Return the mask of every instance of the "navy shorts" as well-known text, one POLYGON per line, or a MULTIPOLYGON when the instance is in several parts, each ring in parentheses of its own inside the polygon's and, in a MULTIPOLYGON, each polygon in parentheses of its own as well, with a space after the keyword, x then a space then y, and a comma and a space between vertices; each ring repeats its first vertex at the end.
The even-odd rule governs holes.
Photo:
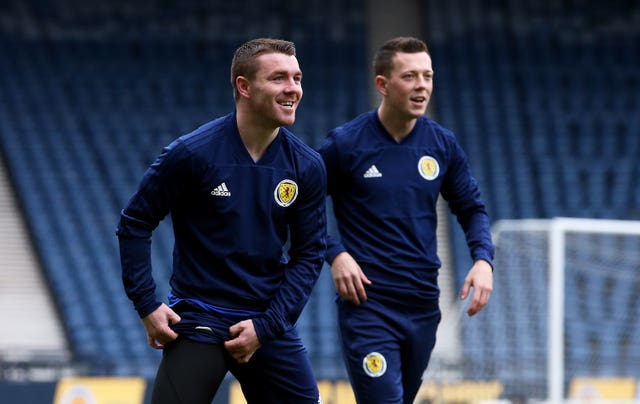
POLYGON ((435 342, 437 329, 441 316, 437 300, 426 304, 397 306, 382 303, 370 295, 366 301, 357 306, 343 299, 338 298, 338 316, 341 334, 343 354, 349 376, 358 403, 401 403, 412 404, 422 382, 422 376, 427 367, 435 342))

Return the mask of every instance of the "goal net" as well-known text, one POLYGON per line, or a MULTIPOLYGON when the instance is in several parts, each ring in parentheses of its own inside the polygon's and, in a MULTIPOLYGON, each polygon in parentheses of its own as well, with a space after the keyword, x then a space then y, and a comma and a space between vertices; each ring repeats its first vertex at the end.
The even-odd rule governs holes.
POLYGON ((499 383, 499 398, 520 402, 548 401, 559 402, 570 399, 607 400, 638 400, 638 383, 640 379, 640 222, 590 219, 557 218, 553 219, 500 221, 493 226, 496 249, 493 293, 487 307, 471 319, 461 314, 460 325, 462 355, 457 367, 459 379, 467 382, 499 383))

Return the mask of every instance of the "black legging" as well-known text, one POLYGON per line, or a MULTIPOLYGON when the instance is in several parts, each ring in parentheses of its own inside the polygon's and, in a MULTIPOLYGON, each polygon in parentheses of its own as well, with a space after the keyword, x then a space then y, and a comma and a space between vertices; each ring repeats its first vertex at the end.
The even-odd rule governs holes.
POLYGON ((224 348, 221 344, 214 344, 200 343, 183 338, 179 338, 164 349, 162 358, 153 387, 151 399, 151 404, 211 404, 214 397, 227 372, 227 361, 229 357, 224 348))

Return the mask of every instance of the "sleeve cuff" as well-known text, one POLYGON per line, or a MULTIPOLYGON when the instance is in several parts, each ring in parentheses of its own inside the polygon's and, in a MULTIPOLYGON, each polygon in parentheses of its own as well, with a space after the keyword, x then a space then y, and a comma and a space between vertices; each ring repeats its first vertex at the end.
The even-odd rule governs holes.
POLYGON ((153 298, 154 299, 149 299, 149 301, 140 303, 135 305, 135 308, 140 318, 143 318, 147 316, 157 309, 162 303, 153 298))
POLYGON ((346 252, 346 248, 340 243, 334 243, 336 244, 328 245, 326 250, 325 253, 325 260, 330 266, 337 255, 343 252, 346 252))
POLYGON ((488 255, 479 255, 475 257, 474 258, 474 262, 481 260, 486 261, 491 267, 493 273, 494 270, 494 264, 492 258, 488 255))
POLYGON ((263 343, 267 341, 272 340, 280 336, 284 333, 284 328, 277 325, 273 319, 271 319, 266 313, 261 316, 252 319, 256 333, 260 342, 263 343))

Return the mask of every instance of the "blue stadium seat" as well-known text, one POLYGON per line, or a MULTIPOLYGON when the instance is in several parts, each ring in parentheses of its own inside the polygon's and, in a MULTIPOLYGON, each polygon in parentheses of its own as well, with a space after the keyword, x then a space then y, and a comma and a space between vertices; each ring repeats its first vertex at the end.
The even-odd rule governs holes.
MULTIPOLYGON (((482 179, 481 186, 492 219, 548 218, 562 216, 640 219, 640 166, 637 162, 640 139, 640 116, 638 84, 639 29, 630 25, 624 29, 592 31, 588 21, 599 11, 574 7, 562 2, 509 2, 506 8, 495 2, 484 3, 481 10, 454 0, 445 4, 428 3, 424 19, 438 29, 432 33, 430 44, 436 76, 434 98, 435 114, 444 125, 453 129, 470 156, 471 169, 482 179), (478 15, 469 16, 471 8, 478 15)), ((609 314, 613 307, 629 307, 633 282, 612 281, 603 276, 568 276, 566 302, 567 332, 574 344, 567 347, 568 373, 587 370, 594 356, 609 364, 601 372, 618 374, 633 367, 628 362, 620 366, 620 358, 637 357, 637 350, 629 338, 637 337, 640 312, 632 310, 623 326, 609 314), (619 335, 626 335, 627 342, 619 340, 619 335), (586 322, 598 325, 591 328, 586 322)), ((512 364, 503 353, 510 349, 484 340, 476 329, 464 329, 462 345, 479 343, 487 352, 467 352, 470 361, 487 361, 499 369, 500 377, 508 380, 512 364)), ((515 320, 496 308, 503 300, 518 310, 529 310, 532 297, 501 295, 496 288, 492 296, 492 307, 482 332, 490 335, 515 320)), ((459 288, 469 265, 467 248, 461 233, 454 229, 453 248, 459 288)), ((544 336, 544 323, 537 330, 517 329, 519 347, 544 336)), ((602 11, 604 15, 622 15, 638 9, 619 2, 602 11)), ((533 352, 517 350, 509 352, 516 363, 531 363, 533 352)), ((547 284, 545 279, 509 278, 507 285, 547 284)), ((637 246, 614 250, 636 254, 637 246)), ((518 262, 504 263, 505 271, 517 267, 518 262)), ((467 376, 474 377, 472 369, 467 376)))
MULTIPOLYGON (((200 4, 185 2, 171 6, 171 11, 151 5, 128 17, 141 23, 122 29, 127 20, 112 20, 112 2, 106 2, 90 16, 77 13, 73 2, 63 1, 56 4, 61 14, 28 8, 53 29, 50 41, 27 40, 4 35, 0 26, 0 149, 5 157, 45 269, 51 282, 77 360, 93 363, 95 373, 114 372, 118 375, 141 374, 153 376, 160 354, 147 346, 142 324, 122 290, 115 230, 121 209, 134 191, 145 170, 165 143, 234 108, 228 76, 229 60, 238 44, 260 27, 275 35, 291 34, 295 39, 305 76, 305 99, 296 126, 304 129, 297 133, 308 143, 317 146, 328 130, 368 108, 367 63, 362 0, 348 2, 311 0, 304 5, 286 4, 306 30, 289 33, 288 13, 274 13, 275 6, 254 0, 249 14, 239 17, 219 18, 226 2, 216 1, 200 4), (188 31, 187 25, 170 27, 192 17, 194 12, 221 22, 208 27, 216 33, 188 31), (65 28, 97 34, 80 39, 64 38, 65 28), (317 10, 316 14, 294 13, 301 8, 317 10)), ((332 281, 325 274, 299 324, 311 341, 309 353, 326 367, 325 378, 345 377, 336 338, 337 328, 330 307, 334 307, 332 281)), ((170 277, 173 242, 170 222, 167 218, 155 232, 152 250, 155 277, 166 280, 170 277)), ((169 287, 162 281, 157 290, 159 297, 165 297, 169 287)))

